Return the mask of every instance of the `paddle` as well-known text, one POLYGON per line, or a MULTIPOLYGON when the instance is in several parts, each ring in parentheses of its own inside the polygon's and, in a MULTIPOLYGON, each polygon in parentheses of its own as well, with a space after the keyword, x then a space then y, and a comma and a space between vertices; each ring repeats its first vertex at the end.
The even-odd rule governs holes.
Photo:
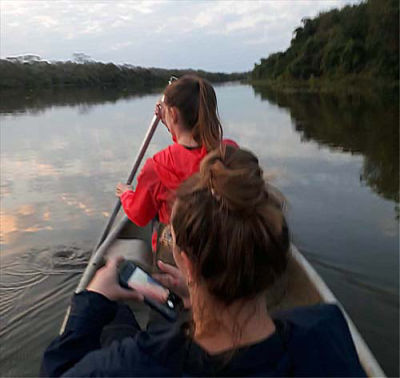
MULTIPOLYGON (((160 120, 158 116, 154 115, 151 122, 141 146, 135 159, 133 167, 126 183, 127 185, 131 185, 143 158, 160 120)), ((121 202, 119 198, 118 199, 111 215, 101 235, 92 252, 92 256, 103 242, 110 230, 119 211, 121 207, 121 202)), ((168 84, 170 84, 178 78, 171 76, 169 80, 168 84)), ((164 95, 161 100, 164 101, 164 95)))

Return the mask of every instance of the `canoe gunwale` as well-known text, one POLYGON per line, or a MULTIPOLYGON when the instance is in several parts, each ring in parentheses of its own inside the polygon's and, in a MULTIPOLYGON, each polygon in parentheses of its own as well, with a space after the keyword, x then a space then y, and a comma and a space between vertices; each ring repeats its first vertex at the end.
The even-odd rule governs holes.
POLYGON ((323 302, 328 303, 333 303, 339 306, 344 315, 348 325, 361 363, 366 372, 369 377, 386 377, 384 372, 353 322, 341 304, 320 276, 303 255, 299 251, 292 243, 291 248, 292 256, 303 269, 310 281, 312 282, 319 293, 323 302))

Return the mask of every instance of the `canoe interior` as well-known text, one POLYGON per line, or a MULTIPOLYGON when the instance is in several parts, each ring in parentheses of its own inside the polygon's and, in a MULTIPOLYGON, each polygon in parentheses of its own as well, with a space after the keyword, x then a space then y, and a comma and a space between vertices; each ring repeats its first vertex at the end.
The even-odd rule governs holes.
MULTIPOLYGON (((272 311, 290 308, 298 306, 315 304, 323 301, 320 293, 296 260, 291 257, 285 275, 278 281, 270 291, 268 298, 269 309, 272 311)), ((151 241, 152 228, 151 224, 145 227, 139 227, 131 222, 129 222, 113 243, 107 252, 107 257, 115 255, 121 255, 128 259, 136 261, 137 263, 151 271, 153 262, 153 256, 150 239, 151 241)))
POLYGON ((269 311, 272 312, 293 308, 299 306, 311 305, 323 302, 323 300, 318 290, 296 260, 292 256, 289 260, 287 269, 285 273, 274 285, 269 291, 267 295, 267 303, 269 311))
MULTIPOLYGON (((112 256, 123 256, 125 259, 133 261, 150 273, 153 269, 153 255, 151 245, 152 225, 150 224, 145 227, 138 227, 130 221, 122 230, 116 240, 112 243, 105 256, 106 259, 112 256)), ((133 301, 128 304, 134 313, 137 320, 142 329, 145 329, 150 315, 150 309, 145 305, 133 301)))
POLYGON ((144 227, 140 227, 129 221, 121 231, 117 239, 115 240, 107 251, 106 258, 116 255, 124 256, 126 259, 135 261, 139 265, 150 271, 152 270, 153 260, 153 255, 151 245, 152 225, 150 224, 144 227))

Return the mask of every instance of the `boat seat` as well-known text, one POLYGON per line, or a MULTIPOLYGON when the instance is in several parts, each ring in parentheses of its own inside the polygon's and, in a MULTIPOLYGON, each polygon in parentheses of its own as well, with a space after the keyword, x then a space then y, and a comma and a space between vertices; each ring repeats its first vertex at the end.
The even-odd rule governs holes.
POLYGON ((151 248, 148 243, 143 240, 139 239, 116 239, 111 245, 107 253, 106 259, 112 256, 123 256, 125 259, 134 261, 140 266, 144 268, 149 271, 151 269, 153 261, 153 254, 151 248))

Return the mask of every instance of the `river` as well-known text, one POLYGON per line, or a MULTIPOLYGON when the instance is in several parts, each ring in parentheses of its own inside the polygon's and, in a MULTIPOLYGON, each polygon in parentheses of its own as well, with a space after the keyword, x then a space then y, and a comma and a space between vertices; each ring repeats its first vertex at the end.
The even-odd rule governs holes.
MULTIPOLYGON (((393 94, 346 94, 276 93, 266 88, 232 83, 216 86, 219 108, 225 135, 257 154, 264 169, 288 200, 288 218, 294 242, 321 275, 347 310, 387 374, 398 377, 399 261, 399 206, 398 97, 393 94)), ((37 376, 43 350, 58 331, 70 297, 84 267, 91 249, 107 219, 115 201, 114 190, 117 181, 125 181, 152 115, 158 92, 154 90, 140 94, 103 90, 69 90, 57 91, 1 93, 0 97, 1 163, 1 283, 0 376, 37 376)), ((148 150, 148 156, 165 147, 171 141, 168 132, 160 125, 148 150)))

